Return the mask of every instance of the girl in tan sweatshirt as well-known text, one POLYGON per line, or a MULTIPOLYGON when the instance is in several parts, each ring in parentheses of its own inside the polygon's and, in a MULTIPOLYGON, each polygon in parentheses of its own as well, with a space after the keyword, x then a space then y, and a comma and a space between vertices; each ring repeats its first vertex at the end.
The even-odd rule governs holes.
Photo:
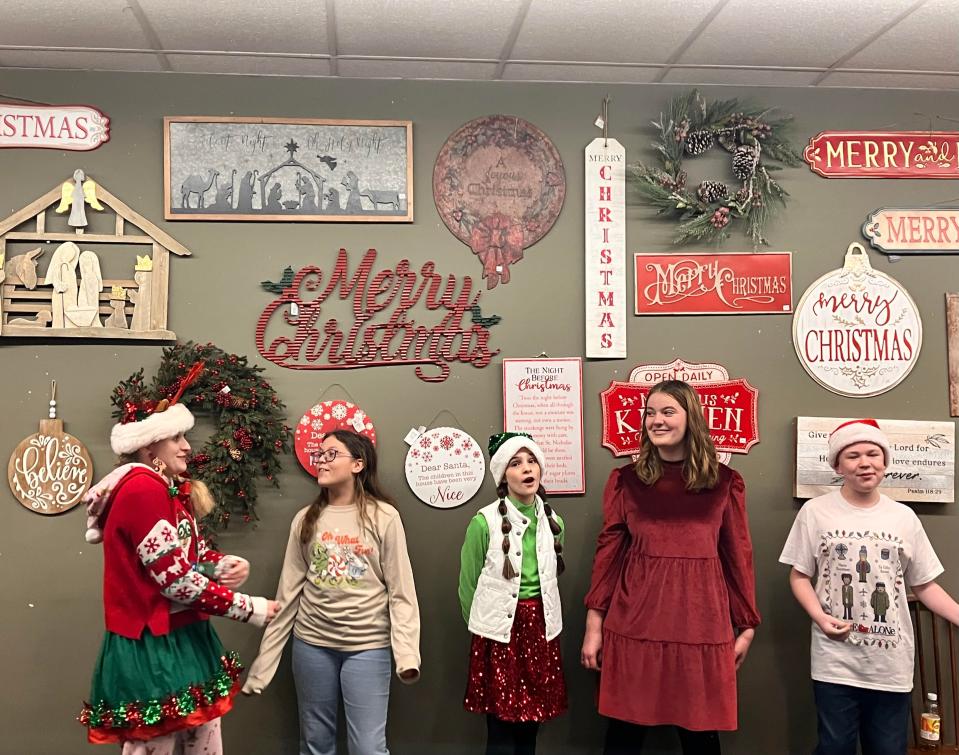
POLYGON ((336 755, 337 708, 342 694, 351 755, 387 755, 386 726, 392 652, 398 677, 407 684, 419 678, 419 612, 403 524, 391 498, 381 491, 376 476, 376 450, 367 437, 342 429, 327 434, 313 459, 321 491, 315 501, 294 516, 278 588, 279 613, 265 633, 242 692, 260 694, 273 678, 289 635, 293 634, 293 669, 300 719, 300 755, 336 755))

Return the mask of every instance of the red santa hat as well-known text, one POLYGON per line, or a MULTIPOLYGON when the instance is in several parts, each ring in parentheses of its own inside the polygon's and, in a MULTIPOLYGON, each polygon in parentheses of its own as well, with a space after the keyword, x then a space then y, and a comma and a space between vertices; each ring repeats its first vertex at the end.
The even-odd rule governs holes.
POLYGON ((887 468, 891 462, 891 448, 887 437, 881 430, 876 420, 869 418, 849 421, 839 425, 830 435, 828 441, 828 460, 831 467, 836 470, 838 463, 838 458, 842 450, 857 443, 866 442, 879 446, 883 450, 885 464, 887 468))

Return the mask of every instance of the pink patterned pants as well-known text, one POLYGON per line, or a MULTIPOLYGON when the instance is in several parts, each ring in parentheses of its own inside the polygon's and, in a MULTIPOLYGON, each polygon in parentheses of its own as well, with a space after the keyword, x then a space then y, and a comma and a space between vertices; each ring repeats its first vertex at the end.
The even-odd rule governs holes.
POLYGON ((200 726, 166 735, 147 741, 125 741, 122 748, 122 755, 222 755, 223 751, 221 737, 221 720, 217 718, 200 726))

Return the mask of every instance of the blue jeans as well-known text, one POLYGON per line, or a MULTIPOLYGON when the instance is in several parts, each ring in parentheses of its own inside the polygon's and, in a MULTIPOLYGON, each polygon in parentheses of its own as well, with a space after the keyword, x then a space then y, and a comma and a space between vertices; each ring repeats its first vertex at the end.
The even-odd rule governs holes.
POLYGON ((311 645, 293 636, 292 663, 298 703, 300 726, 300 755, 335 755, 338 705, 342 691, 350 755, 390 755, 386 743, 386 726, 391 670, 390 647, 352 652, 334 650, 311 645))
POLYGON ((819 741, 814 755, 856 755, 857 741, 861 743, 863 755, 904 755, 907 751, 907 736, 911 693, 880 691, 832 683, 813 681, 817 712, 819 741))

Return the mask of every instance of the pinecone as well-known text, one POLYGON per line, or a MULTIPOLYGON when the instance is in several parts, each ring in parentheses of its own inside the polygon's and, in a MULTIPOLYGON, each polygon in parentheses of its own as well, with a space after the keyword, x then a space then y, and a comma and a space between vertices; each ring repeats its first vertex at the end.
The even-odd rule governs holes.
POLYGON ((751 178, 754 172, 757 161, 757 155, 754 148, 746 145, 742 145, 737 148, 732 161, 732 171, 736 178, 742 181, 745 181, 751 178))
POLYGON ((729 194, 727 186, 720 182, 708 180, 704 180, 699 186, 697 190, 697 197, 704 203, 709 204, 721 200, 727 199, 729 194))
POLYGON ((713 146, 714 137, 711 131, 705 130, 690 133, 686 138, 685 145, 685 152, 691 156, 697 156, 702 154, 713 146))

